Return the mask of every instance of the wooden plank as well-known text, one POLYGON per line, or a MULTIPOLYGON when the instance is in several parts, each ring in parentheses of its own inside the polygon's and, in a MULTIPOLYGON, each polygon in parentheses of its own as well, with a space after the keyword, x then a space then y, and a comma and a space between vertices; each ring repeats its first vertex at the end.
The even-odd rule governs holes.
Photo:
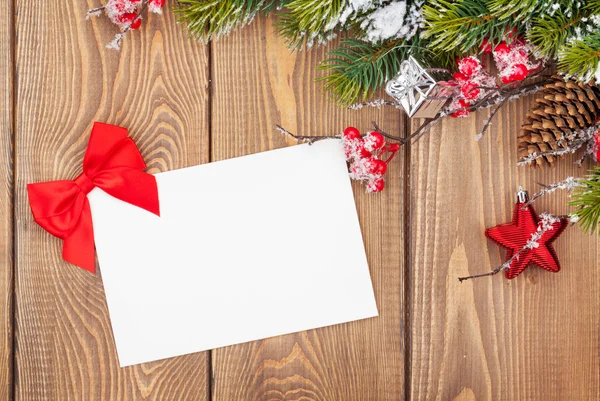
MULTIPOLYGON (((405 178, 403 155, 390 164, 387 189, 380 195, 368 195, 362 186, 355 183, 354 189, 380 314, 377 318, 218 349, 213 352, 213 401, 306 399, 317 400, 397 400, 403 398, 404 358, 404 310, 403 306, 404 290, 404 207, 403 194, 405 178)), ((275 124, 279 123, 293 132, 306 135, 337 134, 350 124, 367 131, 373 119, 391 133, 401 134, 404 122, 398 110, 375 110, 349 111, 334 105, 322 92, 322 85, 314 83, 316 63, 324 58, 328 46, 292 54, 277 36, 270 19, 257 18, 251 26, 213 43, 212 158, 218 160, 292 145, 294 140, 287 140, 275 131, 275 124)), ((299 248, 310 248, 310 238, 297 239, 299 248)), ((289 288, 300 293, 302 288, 289 288)))
POLYGON ((12 315, 13 281, 13 140, 13 70, 13 46, 14 40, 13 21, 14 9, 12 0, 1 0, 0 5, 0 166, 0 217, 0 367, 0 399, 11 400, 13 379, 12 375, 13 359, 12 347, 13 341, 12 315))
POLYGON ((209 385, 207 352, 119 369, 100 273, 96 277, 61 260, 61 242, 52 237, 33 222, 26 193, 26 183, 71 178, 80 173, 83 156, 93 121, 102 121, 128 127, 149 166, 149 172, 165 171, 208 161, 207 88, 208 67, 206 47, 191 41, 175 22, 172 12, 148 16, 141 30, 128 34, 120 53, 105 48, 118 30, 105 18, 86 21, 84 17, 88 7, 98 6, 99 2, 18 0, 18 104, 16 150, 17 242, 16 305, 16 400, 170 400, 183 399, 206 400, 209 385))
MULTIPOLYGON (((488 271, 503 263, 505 252, 485 238, 484 229, 511 220, 517 186, 522 185, 533 193, 539 189, 535 182, 552 183, 570 176, 582 176, 586 171, 574 166, 570 157, 558 164, 557 168, 543 170, 517 166, 516 138, 523 118, 533 98, 529 97, 508 104, 495 120, 492 131, 478 143, 473 139, 488 115, 486 111, 462 120, 448 119, 412 148, 411 184, 412 190, 412 261, 411 382, 411 399, 470 400, 594 400, 600 398, 599 328, 600 324, 600 276, 597 268, 600 252, 598 237, 585 235, 576 227, 568 229, 554 244, 562 266, 562 272, 553 275, 538 268, 530 268, 510 282, 500 275, 459 283, 456 277, 488 271)), ((565 193, 541 198, 535 205, 537 211, 561 214, 568 212, 565 193)))

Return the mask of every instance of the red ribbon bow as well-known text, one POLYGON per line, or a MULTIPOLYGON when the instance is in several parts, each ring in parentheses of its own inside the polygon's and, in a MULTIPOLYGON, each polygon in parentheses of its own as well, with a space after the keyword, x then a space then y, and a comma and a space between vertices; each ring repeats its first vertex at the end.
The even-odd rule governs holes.
POLYGON ((35 221, 48 232, 63 240, 63 259, 95 274, 95 259, 94 238, 91 213, 87 194, 97 187, 114 197, 160 216, 157 184, 154 176, 143 171, 146 165, 136 146, 125 128, 101 123, 95 123, 91 133, 83 164, 83 173, 70 182, 66 180, 29 184, 28 189, 30 205, 35 221))

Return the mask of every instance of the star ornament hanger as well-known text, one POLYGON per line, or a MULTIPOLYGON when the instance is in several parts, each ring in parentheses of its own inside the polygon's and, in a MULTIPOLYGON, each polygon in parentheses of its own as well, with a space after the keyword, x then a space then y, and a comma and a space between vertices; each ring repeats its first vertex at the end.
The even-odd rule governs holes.
POLYGON ((486 230, 485 234, 488 238, 507 250, 506 261, 500 266, 491 272, 474 276, 459 278, 461 280, 495 274, 504 269, 506 279, 512 279, 520 274, 530 265, 538 266, 550 272, 558 272, 561 267, 552 243, 557 239, 567 226, 569 222, 567 218, 563 217, 547 216, 542 219, 538 216, 532 206, 528 203, 527 194, 521 187, 517 195, 518 199, 514 209, 512 222, 495 226, 486 230))

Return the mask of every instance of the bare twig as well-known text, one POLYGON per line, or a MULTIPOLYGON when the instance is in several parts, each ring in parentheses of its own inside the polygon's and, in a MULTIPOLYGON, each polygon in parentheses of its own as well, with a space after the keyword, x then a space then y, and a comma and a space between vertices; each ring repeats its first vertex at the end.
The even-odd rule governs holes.
POLYGON ((400 137, 391 135, 380 129, 380 128, 376 122, 375 121, 371 121, 372 125, 376 131, 380 133, 381 135, 389 139, 394 140, 401 142, 403 142, 405 138, 400 137))

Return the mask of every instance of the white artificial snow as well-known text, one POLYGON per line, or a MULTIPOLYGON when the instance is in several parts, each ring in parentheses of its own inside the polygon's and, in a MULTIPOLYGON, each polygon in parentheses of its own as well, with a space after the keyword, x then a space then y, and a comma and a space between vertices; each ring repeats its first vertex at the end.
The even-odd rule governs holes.
POLYGON ((336 23, 343 25, 347 22, 350 17, 353 17, 360 13, 363 13, 375 7, 380 5, 380 1, 366 0, 350 0, 347 5, 345 9, 343 9, 339 16, 336 20, 336 23))
POLYGON ((366 16, 365 20, 361 23, 361 27, 366 33, 366 39, 371 42, 377 42, 390 39, 400 38, 404 38, 408 39, 414 36, 419 27, 423 25, 423 19, 420 7, 420 3, 411 5, 408 9, 406 1, 397 1, 378 9, 366 16))

